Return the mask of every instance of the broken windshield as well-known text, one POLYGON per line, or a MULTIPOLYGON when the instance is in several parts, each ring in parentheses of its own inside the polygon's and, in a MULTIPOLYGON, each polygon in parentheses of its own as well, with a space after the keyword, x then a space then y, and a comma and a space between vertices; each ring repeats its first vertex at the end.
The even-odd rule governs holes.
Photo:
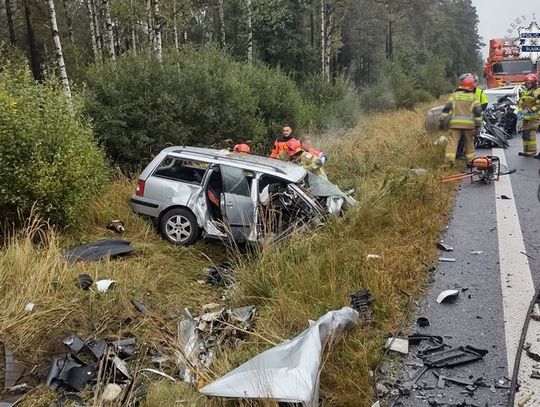
POLYGON ((317 197, 322 197, 337 196, 341 197, 346 195, 339 189, 339 187, 325 179, 310 172, 309 171, 307 180, 308 182, 309 188, 312 194, 317 197))

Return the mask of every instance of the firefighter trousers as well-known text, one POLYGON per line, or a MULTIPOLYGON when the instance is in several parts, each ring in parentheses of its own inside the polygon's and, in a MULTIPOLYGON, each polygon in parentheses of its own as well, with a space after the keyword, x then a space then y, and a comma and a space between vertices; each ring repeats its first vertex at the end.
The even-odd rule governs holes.
POLYGON ((523 144, 523 154, 529 156, 535 156, 537 149, 536 135, 540 122, 537 118, 532 120, 523 120, 520 132, 522 138, 523 144))
POLYGON ((446 137, 448 137, 448 141, 446 146, 446 150, 445 159, 447 163, 454 163, 456 159, 456 153, 460 140, 463 139, 464 145, 465 155, 468 164, 474 159, 475 153, 474 145, 475 129, 450 129, 450 134, 446 137))

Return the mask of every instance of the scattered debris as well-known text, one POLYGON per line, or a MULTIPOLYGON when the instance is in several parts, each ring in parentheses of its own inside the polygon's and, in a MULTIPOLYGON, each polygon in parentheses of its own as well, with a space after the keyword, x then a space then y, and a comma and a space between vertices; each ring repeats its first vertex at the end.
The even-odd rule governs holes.
POLYGON ((85 405, 81 397, 75 394, 70 393, 72 394, 66 394, 59 397, 56 401, 52 403, 50 407, 62 407, 66 406, 73 407, 84 407, 85 405))
POLYGON ((483 253, 483 251, 479 251, 478 250, 474 251, 471 251, 470 254, 474 255, 478 255, 483 253))
POLYGON ((108 383, 105 387, 101 395, 101 400, 104 401, 113 401, 119 397, 123 390, 121 386, 115 383, 108 383))
POLYGON ((145 368, 140 370, 140 371, 144 371, 152 373, 163 377, 168 379, 173 382, 174 382, 178 381, 173 377, 165 373, 155 369, 149 368, 145 368))
POLYGON ((448 138, 446 136, 442 135, 438 138, 438 139, 434 141, 434 144, 437 145, 442 144, 448 142, 448 138))
POLYGON ((107 229, 118 233, 121 234, 125 232, 125 228, 124 223, 120 220, 113 220, 107 225, 107 229))
POLYGON ((349 294, 350 306, 358 312, 361 319, 366 322, 370 322, 373 321, 372 306, 374 299, 369 290, 367 289, 363 289, 349 294))
POLYGON ((500 199, 505 200, 511 200, 511 198, 506 195, 502 194, 500 197, 500 199))
POLYGON ((25 311, 30 312, 32 312, 35 306, 35 304, 30 302, 25 305, 25 311))
POLYGON ((441 262, 456 262, 456 260, 457 259, 453 258, 440 257, 439 260, 441 262))
POLYGON ((90 275, 86 274, 80 274, 77 278, 75 282, 75 285, 82 290, 89 290, 93 283, 93 280, 90 275))
POLYGON ((439 304, 444 302, 448 300, 455 299, 459 294, 459 290, 451 289, 450 290, 446 290, 440 293, 436 300, 439 304))
POLYGON ((96 287, 98 292, 104 293, 106 292, 115 285, 116 281, 115 280, 105 279, 104 280, 100 280, 96 281, 96 287))
POLYGON ((133 299, 130 301, 136 310, 145 315, 149 315, 150 313, 150 311, 145 304, 141 301, 137 299, 133 299))
POLYGON ((380 255, 376 254, 369 254, 366 256, 366 260, 375 259, 380 259, 381 257, 380 255))
POLYGON ((472 362, 483 358, 489 351, 480 349, 467 345, 431 353, 424 358, 424 363, 430 367, 451 367, 472 362))
POLYGON ((17 361, 10 350, 3 344, 5 369, 4 374, 4 389, 10 388, 16 385, 18 381, 21 377, 25 369, 25 367, 21 362, 17 361))
POLYGON ((437 247, 442 250, 448 252, 452 251, 455 249, 452 247, 447 245, 442 241, 441 241, 437 243, 437 247))
POLYGON ((402 339, 394 337, 390 337, 392 338, 388 338, 384 346, 385 349, 389 349, 396 352, 406 355, 409 351, 409 343, 407 339, 402 339))
POLYGON ((427 174, 429 172, 424 168, 412 168, 411 170, 415 175, 422 176, 427 174))
POLYGON ((526 352, 527 356, 535 361, 540 362, 540 344, 536 343, 537 344, 530 343, 526 343, 523 348, 526 352))
POLYGON ((416 322, 419 327, 426 327, 430 325, 428 318, 424 317, 419 317, 416 322))
POLYGON ((353 328, 358 322, 358 312, 350 307, 345 307, 339 310, 330 311, 315 322, 310 322, 310 326, 295 338, 284 342, 256 356, 219 379, 203 387, 200 392, 208 396, 213 396, 244 399, 254 399, 269 398, 290 403, 302 403, 307 407, 314 407, 318 405, 319 399, 319 372, 322 353, 325 348, 341 334, 353 328))
POLYGON ((213 360, 215 346, 219 344, 234 347, 239 340, 243 340, 252 327, 256 312, 256 308, 252 306, 237 308, 227 308, 218 304, 208 304, 202 308, 207 312, 198 317, 193 317, 188 310, 184 308, 184 318, 178 323, 178 344, 180 350, 177 355, 177 367, 183 374, 183 381, 190 383, 196 383, 201 379, 200 373, 210 366, 213 360))
POLYGON ((224 262, 217 265, 207 268, 204 270, 207 275, 206 280, 207 283, 216 286, 231 286, 237 283, 238 279, 234 269, 232 263, 228 262, 224 262))
MULTIPOLYGON (((113 377, 116 384, 127 384, 132 378, 124 361, 121 357, 127 359, 135 354, 137 345, 135 338, 126 338, 121 340, 110 342, 103 340, 95 340, 88 343, 73 333, 64 338, 62 342, 69 348, 71 352, 62 357, 57 357, 53 359, 46 382, 46 386, 61 392, 69 391, 82 392, 87 385, 92 384, 97 380, 98 369, 105 369, 101 374, 103 378, 105 373, 113 377)), ((113 394, 113 389, 108 391, 113 394)))
POLYGON ((95 242, 81 245, 65 250, 63 253, 64 258, 69 262, 84 261, 98 261, 107 258, 112 258, 125 255, 132 253, 135 250, 129 241, 120 239, 104 239, 95 242))
POLYGON ((536 260, 536 258, 530 255, 523 251, 520 251, 520 254, 522 254, 529 258, 533 260, 536 260))

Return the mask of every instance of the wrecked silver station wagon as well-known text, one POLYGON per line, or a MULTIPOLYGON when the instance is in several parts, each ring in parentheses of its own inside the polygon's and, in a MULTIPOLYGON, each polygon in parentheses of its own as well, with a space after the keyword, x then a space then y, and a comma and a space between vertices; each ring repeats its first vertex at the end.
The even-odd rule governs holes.
POLYGON ((333 184, 322 178, 308 172, 298 165, 260 156, 241 154, 227 151, 193 147, 170 147, 161 151, 140 174, 135 193, 130 200, 134 212, 153 219, 163 237, 174 244, 188 245, 193 243, 203 234, 206 238, 227 239, 231 238, 240 243, 247 242, 279 241, 294 231, 313 223, 319 223, 329 215, 339 215, 346 205, 354 205, 356 201, 333 184))

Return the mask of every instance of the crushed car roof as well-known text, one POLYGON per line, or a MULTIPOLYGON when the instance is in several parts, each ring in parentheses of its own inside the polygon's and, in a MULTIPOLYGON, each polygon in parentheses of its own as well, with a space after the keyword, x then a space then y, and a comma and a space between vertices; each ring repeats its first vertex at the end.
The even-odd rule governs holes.
POLYGON ((232 152, 225 150, 185 146, 174 146, 162 150, 162 153, 169 155, 181 154, 185 158, 189 158, 195 160, 201 160, 214 163, 225 163, 232 166, 272 175, 290 182, 298 182, 304 178, 306 174, 306 170, 298 165, 276 159, 250 154, 244 154, 232 152))

